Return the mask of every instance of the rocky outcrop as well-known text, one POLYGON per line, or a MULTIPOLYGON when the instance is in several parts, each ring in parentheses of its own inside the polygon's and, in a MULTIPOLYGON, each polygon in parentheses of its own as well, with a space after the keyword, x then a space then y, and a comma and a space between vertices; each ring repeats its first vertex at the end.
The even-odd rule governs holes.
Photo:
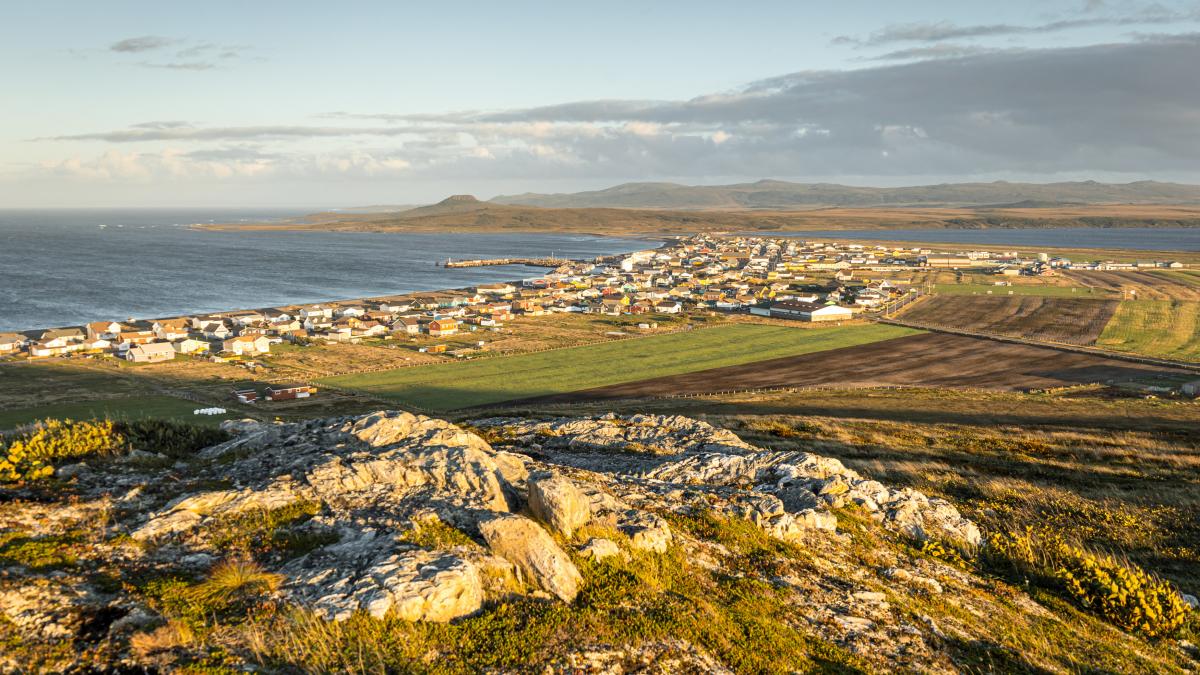
MULTIPOLYGON (((247 523, 274 523, 303 545, 257 560, 272 580, 273 601, 304 607, 328 621, 342 621, 358 613, 414 621, 448 622, 482 612, 490 600, 520 594, 573 603, 585 582, 575 561, 628 563, 679 547, 702 565, 717 566, 724 552, 708 550, 693 531, 672 528, 705 511, 749 521, 774 538, 810 546, 840 542, 834 509, 855 505, 886 527, 918 539, 938 538, 978 544, 979 530, 947 502, 864 478, 837 460, 810 453, 765 451, 705 422, 684 417, 646 415, 548 419, 494 418, 471 422, 479 434, 442 420, 399 411, 291 424, 228 423, 231 440, 204 450, 194 464, 163 468, 162 464, 113 463, 108 469, 82 464, 70 479, 94 501, 76 503, 74 513, 115 511, 120 532, 133 536, 121 555, 138 556, 137 566, 202 577, 227 557, 228 532, 247 523), (167 489, 183 470, 194 471, 180 489, 167 489)), ((79 633, 89 617, 121 601, 82 584, 45 578, 0 589, 0 615, 35 639, 57 639, 79 633)), ((883 605, 864 595, 854 598, 854 610, 816 617, 817 623, 865 633, 877 632, 883 605)), ((899 569, 891 578, 894 584, 926 593, 941 593, 939 580, 899 569)), ((155 620, 149 607, 135 603, 120 612, 143 623, 155 620)), ((52 522, 51 513, 26 509, 31 527, 52 522)), ((685 663, 707 662, 679 644, 685 663)), ((804 579, 777 579, 773 583, 803 589, 804 579)))
POLYGON ((548 532, 530 519, 515 515, 495 517, 480 524, 479 528, 490 549, 497 555, 513 563, 535 585, 565 602, 572 602, 577 595, 582 579, 576 566, 548 532))
POLYGON ((805 452, 778 452, 761 450, 737 438, 732 432, 681 416, 636 415, 625 418, 608 415, 592 419, 560 418, 535 422, 518 418, 493 418, 476 421, 475 425, 508 438, 514 447, 534 449, 552 461, 661 482, 710 489, 715 486, 739 489, 751 495, 773 497, 777 501, 760 501, 758 508, 730 507, 732 513, 755 520, 774 535, 792 539, 811 529, 834 530, 837 522, 828 509, 855 504, 884 525, 921 541, 932 538, 949 540, 969 547, 980 545, 981 535, 975 524, 962 516, 952 504, 910 489, 891 489, 844 466, 839 460, 805 452), (590 454, 596 451, 653 457, 653 462, 619 461, 590 454))
POLYGON ((530 480, 528 490, 528 506, 532 513, 555 532, 567 538, 571 537, 576 529, 586 524, 591 518, 590 502, 570 480, 564 477, 554 475, 530 480))
POLYGON ((406 620, 443 622, 472 614, 479 610, 485 598, 478 564, 449 553, 419 550, 398 550, 391 538, 370 532, 362 532, 355 536, 346 536, 337 544, 324 547, 283 568, 288 580, 283 590, 293 600, 316 611, 329 620, 344 620, 360 609, 379 619, 390 614, 406 620))

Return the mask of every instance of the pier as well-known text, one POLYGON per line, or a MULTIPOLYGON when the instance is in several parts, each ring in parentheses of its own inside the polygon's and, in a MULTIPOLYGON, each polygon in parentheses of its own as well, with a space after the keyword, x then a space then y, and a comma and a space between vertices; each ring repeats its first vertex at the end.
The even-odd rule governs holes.
POLYGON ((523 265, 537 267, 555 268, 573 262, 572 260, 554 257, 512 257, 508 258, 471 259, 461 260, 452 260, 448 259, 444 262, 438 264, 447 268, 459 268, 510 265, 523 265))

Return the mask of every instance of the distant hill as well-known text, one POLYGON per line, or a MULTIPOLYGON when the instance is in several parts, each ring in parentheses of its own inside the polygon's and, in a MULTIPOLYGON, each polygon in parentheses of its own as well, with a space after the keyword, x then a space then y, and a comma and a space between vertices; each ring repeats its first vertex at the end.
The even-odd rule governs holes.
POLYGON ((489 201, 494 204, 565 208, 627 208, 693 210, 714 209, 743 210, 747 209, 788 210, 830 207, 915 206, 965 206, 1006 205, 1010 208, 1076 204, 1200 204, 1200 186, 1152 181, 1112 184, 1089 181, 1040 184, 1003 182, 947 184, 891 188, 861 187, 822 183, 809 184, 772 180, 761 180, 753 183, 711 186, 693 186, 670 183, 628 183, 602 190, 564 194, 529 193, 496 197, 489 201))

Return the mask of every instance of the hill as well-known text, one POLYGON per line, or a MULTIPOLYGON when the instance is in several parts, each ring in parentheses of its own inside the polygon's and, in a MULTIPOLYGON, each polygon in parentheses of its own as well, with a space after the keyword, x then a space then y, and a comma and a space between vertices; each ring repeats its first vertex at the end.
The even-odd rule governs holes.
MULTIPOLYGON (((0 473, 0 670, 7 672, 646 672, 786 673, 800 672, 1193 672, 1196 599, 1124 557, 1097 551, 1059 533, 1060 519, 1026 529, 1013 518, 1036 519, 1000 502, 969 515, 953 500, 866 475, 826 452, 853 455, 854 432, 838 427, 816 453, 808 440, 830 421, 769 418, 740 425, 741 434, 686 416, 645 414, 474 418, 462 425, 397 410, 276 425, 242 420, 200 433, 178 426, 53 422, 11 440, 9 473, 0 473)), ((1030 459, 1057 448, 1051 440, 925 428, 896 435, 898 441, 959 440, 958 449, 1030 459)), ((1157 532, 1128 522, 1123 511, 1078 514, 1105 523, 1090 534, 1157 532)), ((1182 439, 1173 471, 1188 472, 1182 439)), ((966 500, 986 483, 956 489, 966 500)), ((1186 484, 1175 476, 1155 488, 1186 484)))
POLYGON ((1015 204, 1027 202, 1031 205, 1072 203, 1083 204, 1125 203, 1138 204, 1200 204, 1200 186, 1150 181, 1142 181, 1123 184, 1109 184, 1092 181, 1039 184, 1006 182, 946 184, 891 188, 861 187, 822 183, 810 184, 771 180, 761 180, 753 183, 706 186, 693 186, 662 182, 628 183, 602 190, 565 194, 545 194, 529 193, 496 197, 491 202, 497 204, 565 208, 736 209, 799 209, 834 206, 854 207, 901 206, 979 206, 991 204, 1015 204))
POLYGON ((254 224, 237 223, 196 226, 201 229, 238 230, 311 230, 386 232, 530 232, 636 236, 690 234, 706 231, 743 232, 766 232, 818 230, 952 229, 1082 227, 1200 227, 1200 206, 1139 205, 1135 204, 1038 206, 1023 201, 1000 207, 838 207, 801 210, 601 208, 563 208, 500 204, 460 194, 438 203, 401 212, 327 212, 289 221, 254 224))

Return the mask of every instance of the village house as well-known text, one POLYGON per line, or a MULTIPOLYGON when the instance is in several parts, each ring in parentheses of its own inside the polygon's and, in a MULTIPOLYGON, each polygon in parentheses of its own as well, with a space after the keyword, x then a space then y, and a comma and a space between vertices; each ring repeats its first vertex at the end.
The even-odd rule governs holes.
POLYGON ((295 384, 282 384, 280 385, 272 385, 266 389, 266 399, 272 401, 290 400, 307 398, 316 392, 315 388, 307 385, 295 384))
POLYGON ((237 355, 252 355, 269 353, 270 349, 270 340, 264 336, 239 336, 224 340, 222 343, 222 351, 231 353, 237 355))
POLYGON ((25 337, 16 333, 0 333, 0 354, 11 354, 20 351, 25 345, 27 341, 25 337))
POLYGON ((42 344, 55 343, 48 346, 65 346, 69 344, 82 342, 85 338, 84 332, 77 328, 65 328, 61 329, 51 329, 42 331, 37 340, 42 344))
POLYGON ((223 322, 210 322, 202 325, 199 330, 204 337, 213 340, 223 340, 232 336, 232 330, 223 322))
POLYGON ((99 339, 112 340, 122 331, 122 327, 120 323, 109 321, 90 322, 85 326, 87 338, 94 340, 99 339))
POLYGON ((122 331, 113 342, 119 351, 125 351, 136 345, 143 345, 148 344, 157 340, 157 336, 151 331, 122 331))
POLYGON ((174 341, 186 338, 189 334, 189 330, 185 319, 174 319, 170 320, 163 320, 154 322, 152 329, 153 333, 158 339, 166 341, 174 341))
POLYGON ((146 344, 133 344, 125 353, 125 359, 131 362, 140 363, 150 363, 168 361, 175 358, 176 352, 170 344, 166 343, 150 343, 146 344))
POLYGON ((96 352, 102 352, 112 348, 112 343, 109 339, 99 338, 91 339, 89 338, 80 344, 81 351, 96 352))
POLYGON ((453 319, 445 318, 447 319, 436 319, 428 323, 428 332, 431 337, 440 337, 452 335, 458 333, 458 323, 453 319))
POLYGON ((210 347, 209 343, 205 341, 191 338, 186 338, 172 343, 172 347, 178 354, 186 354, 203 353, 209 351, 210 347))
POLYGON ((811 303, 782 302, 773 304, 770 309, 770 316, 780 318, 794 319, 815 322, 845 320, 853 319, 853 313, 850 309, 836 305, 823 305, 811 303))
POLYGON ((389 325, 389 328, 393 334, 402 335, 416 335, 420 330, 420 324, 416 319, 410 318, 398 318, 389 325))

